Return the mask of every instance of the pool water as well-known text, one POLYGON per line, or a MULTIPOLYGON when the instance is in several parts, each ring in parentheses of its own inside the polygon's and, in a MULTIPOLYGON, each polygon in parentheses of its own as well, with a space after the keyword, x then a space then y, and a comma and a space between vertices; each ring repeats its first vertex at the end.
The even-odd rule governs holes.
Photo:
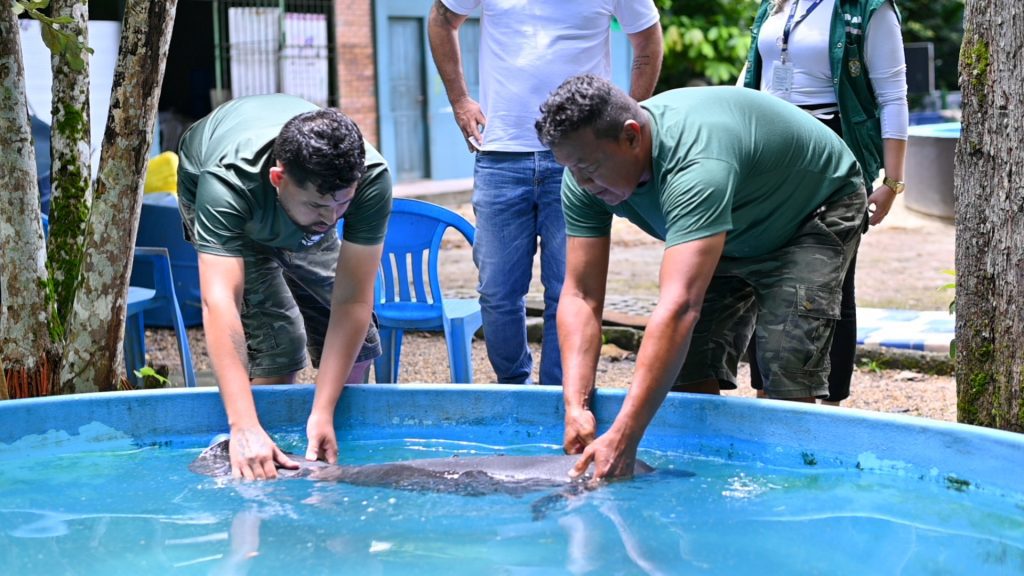
MULTIPOLYGON (((186 468, 201 448, 135 447, 129 439, 113 434, 109 440, 65 448, 63 439, 35 437, 0 447, 0 569, 5 574, 308 574, 331 573, 372 574, 769 574, 800 573, 845 574, 1019 574, 1024 572, 1024 495, 982 488, 941 474, 831 466, 819 455, 797 469, 682 452, 642 450, 640 455, 660 472, 577 495, 548 490, 517 497, 499 494, 480 497, 419 493, 297 480, 246 483, 194 475, 186 468)), ((547 443, 501 446, 439 440, 404 439, 345 442, 342 455, 344 464, 374 463, 462 454, 556 454, 558 447, 547 443)), ((282 446, 296 453, 304 450, 304 437, 296 431, 276 435, 282 446)))
POLYGON ((908 129, 911 136, 920 137, 946 138, 957 139, 960 137, 962 127, 960 122, 942 122, 944 123, 928 124, 913 126, 908 129))

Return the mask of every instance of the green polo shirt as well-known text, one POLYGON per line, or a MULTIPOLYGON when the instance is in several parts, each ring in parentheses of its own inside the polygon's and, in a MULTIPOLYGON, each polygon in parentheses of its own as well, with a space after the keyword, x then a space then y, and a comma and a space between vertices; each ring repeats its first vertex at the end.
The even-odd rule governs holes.
POLYGON ((727 232, 724 256, 741 258, 762 255, 786 244, 813 210, 830 201, 861 190, 863 180, 855 158, 838 136, 808 113, 771 95, 736 87, 681 88, 661 94, 641 103, 652 123, 652 178, 622 203, 613 207, 581 189, 567 169, 562 191, 567 233, 572 236, 599 237, 610 235, 612 215, 627 218, 653 236, 666 241, 666 247, 727 232))
MULTIPOLYGON (((179 193, 181 201, 194 206, 196 216, 193 242, 198 252, 229 256, 242 256, 258 245, 296 251, 316 243, 322 235, 306 234, 293 223, 278 202, 276 190, 269 182, 269 168, 275 163, 272 154, 274 142, 283 125, 294 116, 318 109, 315 105, 298 97, 277 94, 239 98, 222 105, 187 131, 180 144, 179 193)), ((375 245, 383 242, 391 206, 392 192, 390 176, 385 160, 371 145, 365 143, 367 171, 357 185, 354 199, 344 216, 343 240, 363 245, 375 245)))

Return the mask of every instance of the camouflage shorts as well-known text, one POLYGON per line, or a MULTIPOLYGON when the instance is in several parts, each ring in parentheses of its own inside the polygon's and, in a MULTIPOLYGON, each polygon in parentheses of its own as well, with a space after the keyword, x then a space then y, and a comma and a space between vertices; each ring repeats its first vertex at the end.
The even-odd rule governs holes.
MULTIPOLYGON (((241 317, 247 345, 250 378, 267 378, 296 373, 307 366, 307 352, 314 366, 319 367, 330 314, 330 304, 340 243, 336 231, 332 229, 315 245, 299 253, 266 247, 255 247, 244 256, 245 279, 241 317)), ((371 322, 356 362, 368 361, 380 356, 382 352, 375 322, 371 322)), ((190 204, 180 202, 186 239, 192 241, 195 210, 190 204)))
POLYGON ((766 393, 773 398, 824 397, 828 395, 829 353, 836 322, 840 314, 841 288, 845 273, 860 241, 866 210, 866 196, 861 190, 825 205, 809 218, 788 243, 775 251, 755 258, 722 258, 708 289, 684 365, 678 379, 681 385, 716 378, 723 389, 735 389, 738 362, 752 335, 757 338, 757 351, 766 393))
MULTIPOLYGON (((299 371, 306 366, 306 352, 315 367, 319 366, 330 315, 330 304, 340 241, 333 229, 315 246, 300 252, 263 248, 245 256, 245 288, 243 297, 242 320, 247 342, 250 378, 272 377, 299 371)), ((381 355, 381 347, 376 326, 372 321, 355 362, 371 360, 381 355)))

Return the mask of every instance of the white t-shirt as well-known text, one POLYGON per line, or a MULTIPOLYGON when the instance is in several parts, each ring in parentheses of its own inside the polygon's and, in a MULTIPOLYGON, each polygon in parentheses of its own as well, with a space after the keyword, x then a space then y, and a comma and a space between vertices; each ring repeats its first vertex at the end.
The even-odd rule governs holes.
POLYGON ((539 107, 564 80, 574 75, 588 73, 610 78, 610 26, 614 15, 625 33, 630 34, 645 30, 659 21, 659 14, 652 0, 441 0, 450 10, 466 16, 482 5, 479 66, 481 108, 487 120, 482 150, 528 152, 547 149, 537 139, 534 124, 539 115, 539 107))

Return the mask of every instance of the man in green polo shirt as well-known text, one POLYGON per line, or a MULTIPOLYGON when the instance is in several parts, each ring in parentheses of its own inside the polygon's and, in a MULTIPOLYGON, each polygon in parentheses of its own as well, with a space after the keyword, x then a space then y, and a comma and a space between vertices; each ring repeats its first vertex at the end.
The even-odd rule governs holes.
POLYGON ((559 306, 558 331, 563 358, 565 407, 565 451, 584 454, 575 469, 580 473, 593 461, 597 476, 623 476, 633 469, 637 445, 669 390, 716 393, 735 386, 738 359, 753 332, 769 397, 810 402, 827 395, 828 351, 839 310, 841 281, 861 235, 867 209, 857 160, 836 135, 810 115, 767 94, 735 87, 694 88, 670 91, 638 104, 603 78, 578 75, 564 82, 543 105, 536 127, 540 138, 567 169, 562 191, 568 238, 566 278, 559 306), (595 382, 613 215, 625 217, 665 243, 658 301, 645 331, 632 384, 616 420, 606 433, 595 439, 595 419, 588 406, 595 382))
POLYGON ((276 467, 297 468, 271 440, 259 422, 250 385, 291 383, 306 364, 306 352, 319 369, 312 409, 307 422, 307 459, 337 460, 337 442, 333 426, 334 409, 345 383, 364 382, 372 360, 381 354, 377 331, 372 321, 373 293, 392 197, 390 175, 384 159, 363 139, 357 124, 337 110, 322 109, 302 99, 282 94, 239 98, 222 105, 185 132, 180 145, 179 201, 186 237, 197 249, 206 342, 230 425, 232 474, 249 479, 276 478, 276 467), (339 240, 335 225, 344 217, 343 242, 339 240))

